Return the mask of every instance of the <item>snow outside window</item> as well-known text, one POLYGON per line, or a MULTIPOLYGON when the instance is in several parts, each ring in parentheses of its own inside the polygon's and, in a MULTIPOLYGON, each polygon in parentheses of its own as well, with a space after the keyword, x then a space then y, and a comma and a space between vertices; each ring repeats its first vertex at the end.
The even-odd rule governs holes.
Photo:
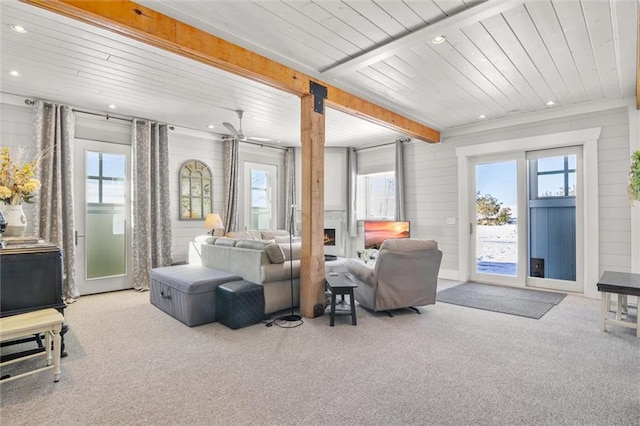
POLYGON ((395 218, 395 176, 394 172, 386 172, 384 173, 377 173, 358 176, 358 219, 362 220, 391 219, 395 218))

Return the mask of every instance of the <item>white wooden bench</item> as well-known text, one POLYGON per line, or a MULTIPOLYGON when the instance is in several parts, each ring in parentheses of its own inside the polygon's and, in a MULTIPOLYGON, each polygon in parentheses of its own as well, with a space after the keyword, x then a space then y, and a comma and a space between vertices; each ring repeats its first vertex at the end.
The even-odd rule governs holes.
POLYGON ((47 366, 35 369, 30 371, 5 378, 0 380, 1 383, 13 380, 46 370, 53 369, 55 382, 59 382, 60 372, 61 339, 60 334, 64 318, 63 315, 53 308, 49 308, 27 313, 0 318, 0 341, 12 340, 23 337, 43 333, 45 336, 45 351, 21 357, 0 363, 0 367, 40 356, 46 356, 47 366))

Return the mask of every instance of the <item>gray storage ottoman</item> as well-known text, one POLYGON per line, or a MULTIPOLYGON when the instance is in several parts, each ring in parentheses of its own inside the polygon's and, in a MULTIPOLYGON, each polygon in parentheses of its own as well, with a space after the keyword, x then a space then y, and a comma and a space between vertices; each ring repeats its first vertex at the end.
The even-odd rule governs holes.
POLYGON ((221 285, 216 288, 216 303, 217 321, 233 329, 236 329, 261 322, 264 318, 265 303, 264 298, 264 290, 261 285, 242 280, 241 281, 229 282, 221 285))
POLYGON ((197 265, 179 265, 174 266, 151 269, 151 284, 150 299, 152 304, 168 314, 189 326, 194 326, 216 321, 215 288, 219 285, 231 281, 236 281, 242 278, 224 271, 197 265))

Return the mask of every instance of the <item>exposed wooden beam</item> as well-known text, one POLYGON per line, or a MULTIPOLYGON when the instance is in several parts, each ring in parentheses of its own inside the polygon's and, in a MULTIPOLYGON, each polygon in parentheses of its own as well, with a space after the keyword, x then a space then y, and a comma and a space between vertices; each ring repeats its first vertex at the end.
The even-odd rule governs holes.
POLYGON ((309 94, 310 81, 315 81, 328 88, 327 105, 342 111, 385 126, 417 139, 429 142, 439 142, 441 136, 438 131, 327 84, 270 59, 131 1, 127 0, 99 1, 57 0, 20 0, 27 3, 86 22, 183 56, 187 57, 300 96, 309 94))
POLYGON ((325 118, 324 114, 314 112, 314 98, 310 95, 306 95, 301 98, 301 151, 302 173, 301 186, 302 200, 301 257, 300 280, 300 315, 313 318, 324 314, 323 298, 325 269, 324 264, 324 160, 325 118))

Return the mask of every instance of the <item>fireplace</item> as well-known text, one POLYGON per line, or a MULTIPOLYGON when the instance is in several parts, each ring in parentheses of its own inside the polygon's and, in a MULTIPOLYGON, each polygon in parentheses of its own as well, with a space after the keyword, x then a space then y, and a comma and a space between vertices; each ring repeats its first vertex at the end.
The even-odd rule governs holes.
POLYGON ((336 244, 336 229, 334 228, 324 228, 324 246, 335 246, 336 244))
POLYGON ((324 230, 324 254, 340 256, 344 256, 345 248, 344 250, 344 245, 343 224, 338 220, 325 218, 323 226, 324 230))

